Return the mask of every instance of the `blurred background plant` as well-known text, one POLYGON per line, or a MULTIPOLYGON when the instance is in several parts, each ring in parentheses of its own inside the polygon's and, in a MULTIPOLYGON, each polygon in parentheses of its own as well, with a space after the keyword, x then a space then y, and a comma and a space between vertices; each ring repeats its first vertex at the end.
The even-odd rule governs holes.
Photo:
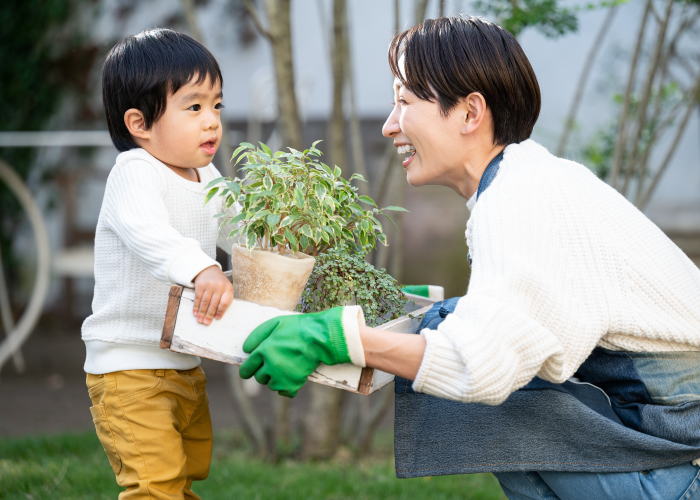
MULTIPOLYGON (((44 129, 60 109, 64 100, 77 93, 87 91, 88 82, 85 76, 94 59, 95 48, 85 44, 78 28, 66 26, 78 5, 78 0, 38 0, 16 1, 4 2, 0 10, 0 62, 0 131, 38 131, 44 129)), ((27 220, 16 198, 4 184, 0 182, 0 251, 6 277, 17 295, 26 295, 21 290, 23 281, 20 276, 21 258, 13 244, 27 220)), ((16 173, 36 191, 55 178, 56 165, 39 165, 35 162, 38 152, 35 148, 0 148, 0 156, 12 166, 16 173)), ((49 209, 55 204, 47 203, 49 209)))

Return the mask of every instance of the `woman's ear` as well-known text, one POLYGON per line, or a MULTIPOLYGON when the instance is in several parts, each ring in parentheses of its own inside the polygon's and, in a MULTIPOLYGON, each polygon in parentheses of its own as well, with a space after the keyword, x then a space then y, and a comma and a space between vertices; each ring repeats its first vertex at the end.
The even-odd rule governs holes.
POLYGON ((485 99, 481 93, 473 92, 466 97, 463 102, 463 108, 466 112, 464 118, 462 133, 465 135, 473 133, 481 127, 485 122, 485 117, 488 111, 485 99))
POLYGON ((129 132, 133 137, 143 139, 150 139, 150 131, 146 127, 144 115, 139 109, 132 108, 125 111, 124 120, 125 124, 129 132))

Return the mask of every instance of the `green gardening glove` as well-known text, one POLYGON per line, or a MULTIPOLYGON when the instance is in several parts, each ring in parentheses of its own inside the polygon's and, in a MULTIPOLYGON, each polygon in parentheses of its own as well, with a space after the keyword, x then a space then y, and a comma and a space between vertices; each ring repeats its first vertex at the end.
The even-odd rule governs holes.
POLYGON ((428 285, 408 285, 401 288, 402 292, 420 296, 428 298, 435 300, 444 300, 444 288, 440 286, 428 285))
POLYGON ((333 308, 322 312, 280 316, 267 321, 256 328, 248 337, 243 345, 244 352, 249 353, 249 357, 241 366, 239 372, 242 378, 247 379, 254 376, 259 383, 268 385, 271 390, 278 391, 280 395, 293 398, 321 363, 329 365, 348 363, 365 366, 364 354, 358 328, 365 325, 362 310, 358 305, 333 308))

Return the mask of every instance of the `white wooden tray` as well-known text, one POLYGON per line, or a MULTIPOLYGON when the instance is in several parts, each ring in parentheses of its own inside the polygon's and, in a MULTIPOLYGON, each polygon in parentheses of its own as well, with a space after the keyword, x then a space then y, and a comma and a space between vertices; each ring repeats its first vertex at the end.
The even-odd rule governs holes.
MULTIPOLYGON (((207 358, 232 364, 240 365, 248 356, 241 348, 245 340, 255 327, 267 320, 277 316, 297 313, 264 306, 241 300, 235 299, 222 318, 214 321, 208 326, 198 323, 192 312, 194 300, 194 289, 173 285, 170 291, 166 315, 160 343, 160 348, 207 358)), ((322 364, 308 379, 314 382, 366 395, 373 393, 393 381, 393 375, 371 368, 363 368, 348 364, 330 366, 322 364)), ((427 312, 436 300, 409 294, 405 296, 415 302, 414 306, 409 304, 413 318, 406 315, 377 327, 388 331, 415 333, 419 327, 420 319, 416 317, 427 312)))

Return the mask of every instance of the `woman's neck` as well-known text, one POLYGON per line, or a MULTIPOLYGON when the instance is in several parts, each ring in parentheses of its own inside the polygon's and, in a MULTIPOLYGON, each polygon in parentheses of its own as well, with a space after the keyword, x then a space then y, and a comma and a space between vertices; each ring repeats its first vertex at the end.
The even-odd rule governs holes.
POLYGON ((482 176, 490 162, 506 147, 503 145, 497 145, 489 144, 488 146, 475 149, 467 152, 463 163, 463 174, 459 180, 452 187, 458 194, 468 201, 477 190, 482 176))

